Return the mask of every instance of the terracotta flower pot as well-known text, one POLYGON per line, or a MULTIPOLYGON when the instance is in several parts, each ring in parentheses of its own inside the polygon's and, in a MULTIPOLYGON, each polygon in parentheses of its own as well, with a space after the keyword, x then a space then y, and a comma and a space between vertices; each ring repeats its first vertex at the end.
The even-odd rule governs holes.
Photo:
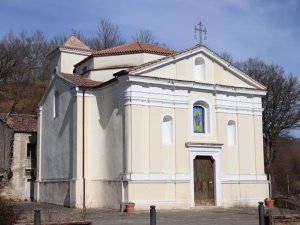
POLYGON ((274 205, 275 201, 271 199, 265 199, 265 205, 269 208, 274 208, 274 207, 275 203, 274 205))
POLYGON ((127 203, 126 206, 126 212, 131 213, 135 210, 134 209, 135 203, 127 203))

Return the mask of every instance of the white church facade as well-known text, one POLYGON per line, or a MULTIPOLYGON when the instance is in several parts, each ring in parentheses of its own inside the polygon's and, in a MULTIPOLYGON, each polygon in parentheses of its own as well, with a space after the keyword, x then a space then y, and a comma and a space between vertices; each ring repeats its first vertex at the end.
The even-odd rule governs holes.
POLYGON ((52 52, 49 56, 53 77, 49 87, 39 106, 38 129, 38 171, 35 197, 38 201, 47 202, 75 207, 98 207, 119 208, 120 204, 127 202, 134 202, 137 208, 147 208, 153 204, 161 208, 186 208, 204 205, 227 206, 255 206, 258 202, 269 196, 268 181, 264 172, 261 98, 266 94, 265 87, 231 65, 207 47, 200 45, 178 52, 140 42, 135 42, 96 52, 91 50, 79 41, 76 37, 72 36, 64 45, 52 52))

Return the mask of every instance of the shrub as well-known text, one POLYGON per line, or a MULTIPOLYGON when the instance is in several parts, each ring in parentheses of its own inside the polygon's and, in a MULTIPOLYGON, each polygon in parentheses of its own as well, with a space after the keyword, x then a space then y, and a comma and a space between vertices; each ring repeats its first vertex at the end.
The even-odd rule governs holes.
POLYGON ((12 206, 9 201, 2 198, 0 198, 0 224, 3 225, 10 225, 14 224, 16 219, 14 211, 12 206))

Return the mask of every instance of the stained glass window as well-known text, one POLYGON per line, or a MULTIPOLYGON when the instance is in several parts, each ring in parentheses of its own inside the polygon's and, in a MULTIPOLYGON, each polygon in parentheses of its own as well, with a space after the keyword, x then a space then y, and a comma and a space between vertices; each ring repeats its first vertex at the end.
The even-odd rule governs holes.
POLYGON ((194 133, 204 133, 205 131, 205 115, 204 108, 201 106, 194 106, 193 109, 193 127, 194 133))

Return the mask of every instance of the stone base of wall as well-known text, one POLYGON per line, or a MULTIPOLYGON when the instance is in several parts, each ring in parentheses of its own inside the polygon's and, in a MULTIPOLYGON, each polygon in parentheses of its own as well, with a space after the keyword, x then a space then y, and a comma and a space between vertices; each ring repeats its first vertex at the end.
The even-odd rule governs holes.
POLYGON ((66 206, 70 207, 70 186, 69 181, 41 181, 43 182, 39 182, 39 197, 38 201, 43 202, 60 205, 66 206))
POLYGON ((108 208, 119 209, 120 205, 121 202, 122 204, 122 183, 121 181, 117 181, 95 180, 88 180, 87 178, 86 183, 86 207, 93 208, 108 208))

